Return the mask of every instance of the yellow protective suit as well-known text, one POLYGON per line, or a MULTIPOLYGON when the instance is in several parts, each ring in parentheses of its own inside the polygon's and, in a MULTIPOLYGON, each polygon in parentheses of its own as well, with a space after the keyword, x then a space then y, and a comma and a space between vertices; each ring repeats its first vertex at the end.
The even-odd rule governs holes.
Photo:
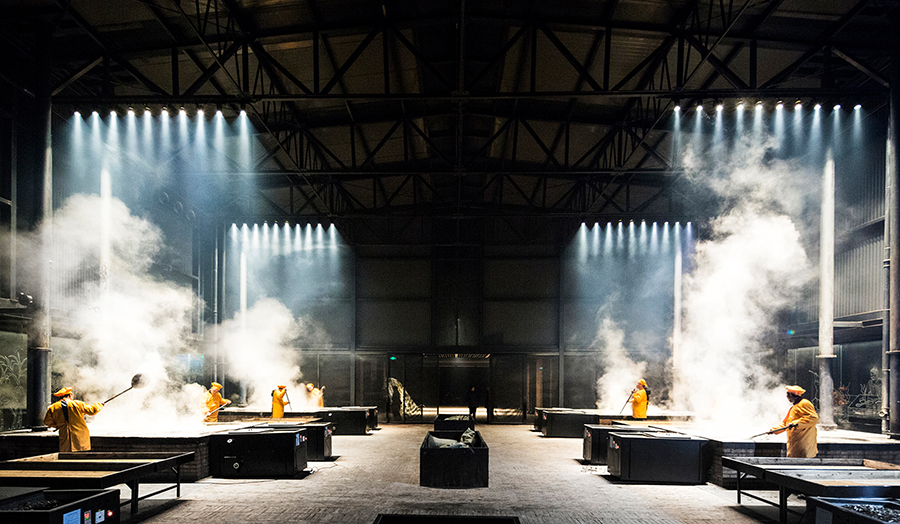
POLYGON ((222 406, 228 404, 229 402, 222 398, 218 390, 214 392, 208 390, 205 403, 207 413, 211 413, 204 418, 204 422, 217 422, 218 413, 217 409, 222 406))
POLYGON ((289 403, 284 398, 287 392, 286 389, 277 388, 273 391, 272 398, 272 418, 283 418, 285 410, 284 406, 289 403))
POLYGON ((89 404, 78 400, 64 399, 50 405, 44 418, 44 424, 59 430, 59 452, 86 451, 91 450, 90 435, 84 416, 97 414, 102 408, 104 404, 100 402, 89 404))
POLYGON ((646 390, 638 388, 632 396, 631 403, 632 401, 632 414, 633 418, 644 419, 647 417, 647 412, 648 400, 646 390))
MULTIPOLYGON (((806 399, 801 399, 798 403, 792 406, 783 421, 782 426, 786 426, 793 423, 798 423, 797 427, 787 429, 787 457, 814 458, 817 454, 817 429, 818 415, 812 403, 806 399)), ((774 433, 779 434, 785 430, 774 433)))

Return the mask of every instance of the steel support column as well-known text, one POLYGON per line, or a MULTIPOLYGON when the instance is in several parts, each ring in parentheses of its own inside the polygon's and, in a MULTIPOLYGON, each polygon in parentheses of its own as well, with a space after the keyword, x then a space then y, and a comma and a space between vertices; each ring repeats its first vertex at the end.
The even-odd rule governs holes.
MULTIPOLYGON (((887 171, 890 182, 888 198, 889 220, 889 246, 900 246, 900 213, 894 212, 900 200, 900 188, 897 183, 897 176, 900 166, 896 149, 896 141, 900 135, 900 35, 893 31, 890 36, 891 42, 890 87, 890 112, 887 157, 887 171)), ((889 340, 889 369, 891 370, 889 380, 889 412, 890 420, 889 428, 891 437, 900 438, 900 382, 896 374, 900 369, 900 315, 896 309, 900 301, 900 250, 892 249, 890 253, 890 278, 889 323, 890 327, 889 340)), ((896 10, 889 15, 893 24, 900 23, 900 14, 896 10)))
POLYGON ((33 226, 40 230, 37 258, 38 276, 34 283, 36 304, 29 311, 31 320, 27 328, 26 426, 35 427, 43 425, 43 417, 49 405, 50 393, 50 345, 51 331, 50 308, 50 252, 52 236, 52 166, 51 116, 50 34, 47 30, 36 41, 36 54, 35 95, 33 140, 39 145, 33 157, 31 169, 27 169, 33 178, 33 197, 28 200, 32 207, 33 226))

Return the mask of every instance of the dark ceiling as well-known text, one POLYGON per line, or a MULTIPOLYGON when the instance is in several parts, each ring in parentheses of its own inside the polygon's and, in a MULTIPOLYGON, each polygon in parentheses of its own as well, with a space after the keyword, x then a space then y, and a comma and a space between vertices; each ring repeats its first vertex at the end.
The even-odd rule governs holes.
MULTIPOLYGON (((0 0, 0 41, 5 49, 0 83, 24 96, 34 96, 32 80, 49 61, 54 114, 70 116, 72 109, 148 107, 157 114, 164 107, 220 107, 229 119, 245 108, 255 126, 259 152, 252 170, 255 197, 267 203, 254 214, 282 221, 315 217, 340 223, 352 242, 434 243, 437 236, 459 240, 470 233, 484 242, 552 242, 584 219, 687 219, 698 213, 672 162, 668 122, 675 103, 690 104, 703 100, 851 99, 887 103, 893 0, 811 0, 673 1, 667 0, 553 1, 181 0, 0 0)), ((222 202, 201 211, 213 217, 231 218, 242 213, 222 202)), ((226 172, 221 177, 248 176, 245 172, 226 172)))

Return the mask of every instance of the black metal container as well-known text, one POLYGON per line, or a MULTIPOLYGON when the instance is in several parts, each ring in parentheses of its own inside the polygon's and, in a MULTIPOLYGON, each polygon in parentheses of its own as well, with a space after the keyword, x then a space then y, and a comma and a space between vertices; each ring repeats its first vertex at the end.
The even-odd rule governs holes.
POLYGON ((307 459, 314 461, 322 461, 332 459, 332 444, 333 424, 329 422, 310 422, 302 425, 306 429, 307 445, 307 459))
POLYGON ((813 511, 815 522, 827 522, 833 524, 880 524, 900 521, 900 504, 896 499, 874 498, 841 498, 819 497, 807 497, 807 509, 813 511))
POLYGON ((605 425, 585 424, 584 429, 583 452, 583 460, 592 465, 607 465, 607 451, 610 445, 609 433, 613 432, 623 433, 636 432, 663 432, 664 430, 640 426, 632 426, 623 424, 617 425, 605 425))
POLYGON ((445 439, 459 440, 463 431, 430 431, 426 436, 420 449, 420 486, 440 488, 467 488, 488 487, 489 475, 489 450, 479 432, 475 431, 475 438, 471 447, 451 448, 431 447, 429 437, 445 439))
POLYGON ((120 524, 120 493, 119 489, 95 490, 51 490, 43 488, 6 488, 0 488, 0 522, 14 524, 65 524, 71 522, 90 524, 120 524))
POLYGON ((475 430, 475 421, 471 419, 467 416, 463 419, 451 419, 451 417, 458 417, 458 415, 439 414, 434 421, 434 431, 457 431, 461 432, 470 429, 475 430))
POLYGON ((702 447, 708 440, 680 434, 659 432, 661 433, 610 433, 610 446, 607 454, 609 474, 627 481, 669 483, 699 484, 703 482, 702 467, 702 447))
POLYGON ((306 429, 301 427, 285 428, 254 427, 210 436, 210 472, 212 476, 231 478, 257 478, 290 477, 297 475, 307 467, 307 446, 306 429))
POLYGON ((575 410, 554 410, 544 410, 543 415, 542 434, 546 437, 583 438, 585 424, 598 424, 601 416, 597 413, 575 410))
POLYGON ((333 434, 338 435, 366 435, 370 426, 371 416, 369 408, 361 407, 336 407, 334 408, 323 408, 315 411, 314 416, 325 422, 329 422, 333 423, 333 434))

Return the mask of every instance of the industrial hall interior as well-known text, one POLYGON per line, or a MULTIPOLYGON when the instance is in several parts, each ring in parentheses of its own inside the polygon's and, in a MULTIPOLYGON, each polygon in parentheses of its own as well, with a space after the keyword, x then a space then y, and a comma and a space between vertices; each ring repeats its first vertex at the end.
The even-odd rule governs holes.
POLYGON ((900 0, 0 0, 0 522, 19 524, 177 523, 526 524, 868 524, 900 521, 900 0))

